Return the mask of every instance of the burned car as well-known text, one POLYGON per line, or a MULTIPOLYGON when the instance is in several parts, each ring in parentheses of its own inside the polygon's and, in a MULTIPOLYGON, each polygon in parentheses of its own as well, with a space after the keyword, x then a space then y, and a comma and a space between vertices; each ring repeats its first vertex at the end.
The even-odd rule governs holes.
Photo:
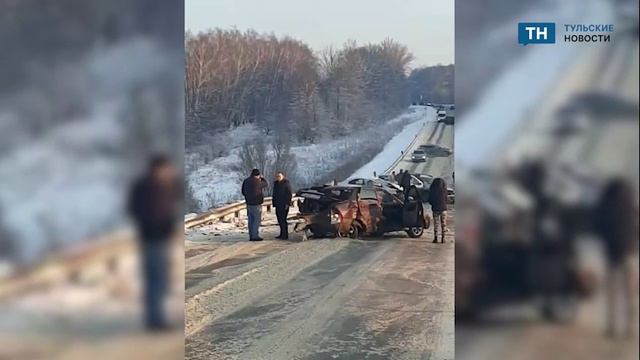
POLYGON ((387 232, 404 231, 412 238, 420 237, 430 225, 430 217, 425 213, 420 193, 415 187, 411 187, 406 193, 399 195, 380 187, 349 184, 351 185, 314 187, 297 191, 299 213, 293 218, 299 221, 293 231, 304 231, 306 236, 320 237, 331 236, 357 238, 367 235, 380 236, 387 232))

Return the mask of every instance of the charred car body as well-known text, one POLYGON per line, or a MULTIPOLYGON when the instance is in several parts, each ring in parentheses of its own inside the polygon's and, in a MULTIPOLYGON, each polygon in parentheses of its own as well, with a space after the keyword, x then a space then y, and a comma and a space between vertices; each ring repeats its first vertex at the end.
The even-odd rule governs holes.
POLYGON ((400 196, 380 187, 361 185, 336 186, 314 187, 298 191, 296 196, 300 198, 298 205, 299 213, 294 218, 300 221, 296 225, 293 231, 304 231, 306 236, 321 237, 330 236, 358 238, 364 235, 380 236, 387 232, 404 231, 412 238, 420 237, 430 225, 430 217, 425 213, 420 193, 414 186, 400 196))

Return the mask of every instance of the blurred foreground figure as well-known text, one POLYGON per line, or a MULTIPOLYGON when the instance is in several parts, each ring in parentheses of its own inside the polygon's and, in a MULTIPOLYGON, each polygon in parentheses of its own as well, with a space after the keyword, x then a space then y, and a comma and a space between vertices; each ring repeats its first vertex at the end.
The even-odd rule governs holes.
POLYGON ((179 204, 182 192, 176 169, 168 158, 162 155, 156 155, 150 162, 146 173, 133 185, 129 200, 129 211, 136 225, 138 232, 144 288, 144 308, 145 324, 148 330, 161 330, 168 327, 163 307, 168 285, 170 239, 175 229, 179 211, 179 204))
POLYGON ((606 335, 613 337, 617 335, 618 324, 616 319, 621 319, 616 310, 621 309, 624 313, 624 335, 628 337, 632 336, 635 316, 634 302, 638 289, 634 287, 634 280, 632 276, 632 265, 629 258, 638 250, 638 210, 633 201, 637 197, 629 183, 621 179, 612 181, 604 190, 595 209, 594 230, 603 242, 607 260, 606 288, 607 317, 606 335))

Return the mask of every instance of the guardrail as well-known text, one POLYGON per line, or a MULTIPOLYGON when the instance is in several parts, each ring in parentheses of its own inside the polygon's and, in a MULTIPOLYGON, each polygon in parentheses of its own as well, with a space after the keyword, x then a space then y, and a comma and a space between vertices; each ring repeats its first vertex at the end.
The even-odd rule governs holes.
MULTIPOLYGON (((225 221, 230 218, 238 218, 242 215, 246 215, 246 205, 244 201, 240 201, 231 204, 225 205, 221 207, 185 220, 184 223, 185 230, 212 223, 216 221, 225 221)), ((272 197, 265 197, 262 207, 267 213, 271 213, 273 207, 272 202, 272 197)), ((297 207, 296 197, 293 197, 292 200, 294 205, 293 208, 297 207)))
POLYGON ((0 299, 23 294, 32 290, 41 290, 53 285, 65 283, 89 282, 97 278, 103 278, 109 274, 113 274, 120 270, 122 257, 132 252, 135 246, 134 235, 131 229, 123 229, 82 245, 51 256, 40 263, 28 269, 19 269, 12 275, 4 279, 0 279, 0 299))

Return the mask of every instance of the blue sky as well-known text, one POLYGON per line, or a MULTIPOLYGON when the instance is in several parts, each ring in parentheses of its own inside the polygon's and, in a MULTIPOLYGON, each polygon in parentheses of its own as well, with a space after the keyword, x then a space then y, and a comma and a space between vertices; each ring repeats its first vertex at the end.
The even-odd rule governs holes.
POLYGON ((379 41, 390 37, 408 46, 415 57, 412 67, 454 63, 454 0, 378 0, 372 1, 356 0, 185 0, 185 29, 195 32, 217 27, 223 28, 254 29, 259 32, 274 33, 279 36, 287 35, 305 42, 317 51, 329 45, 340 46, 348 40, 355 40, 360 44, 379 41))

